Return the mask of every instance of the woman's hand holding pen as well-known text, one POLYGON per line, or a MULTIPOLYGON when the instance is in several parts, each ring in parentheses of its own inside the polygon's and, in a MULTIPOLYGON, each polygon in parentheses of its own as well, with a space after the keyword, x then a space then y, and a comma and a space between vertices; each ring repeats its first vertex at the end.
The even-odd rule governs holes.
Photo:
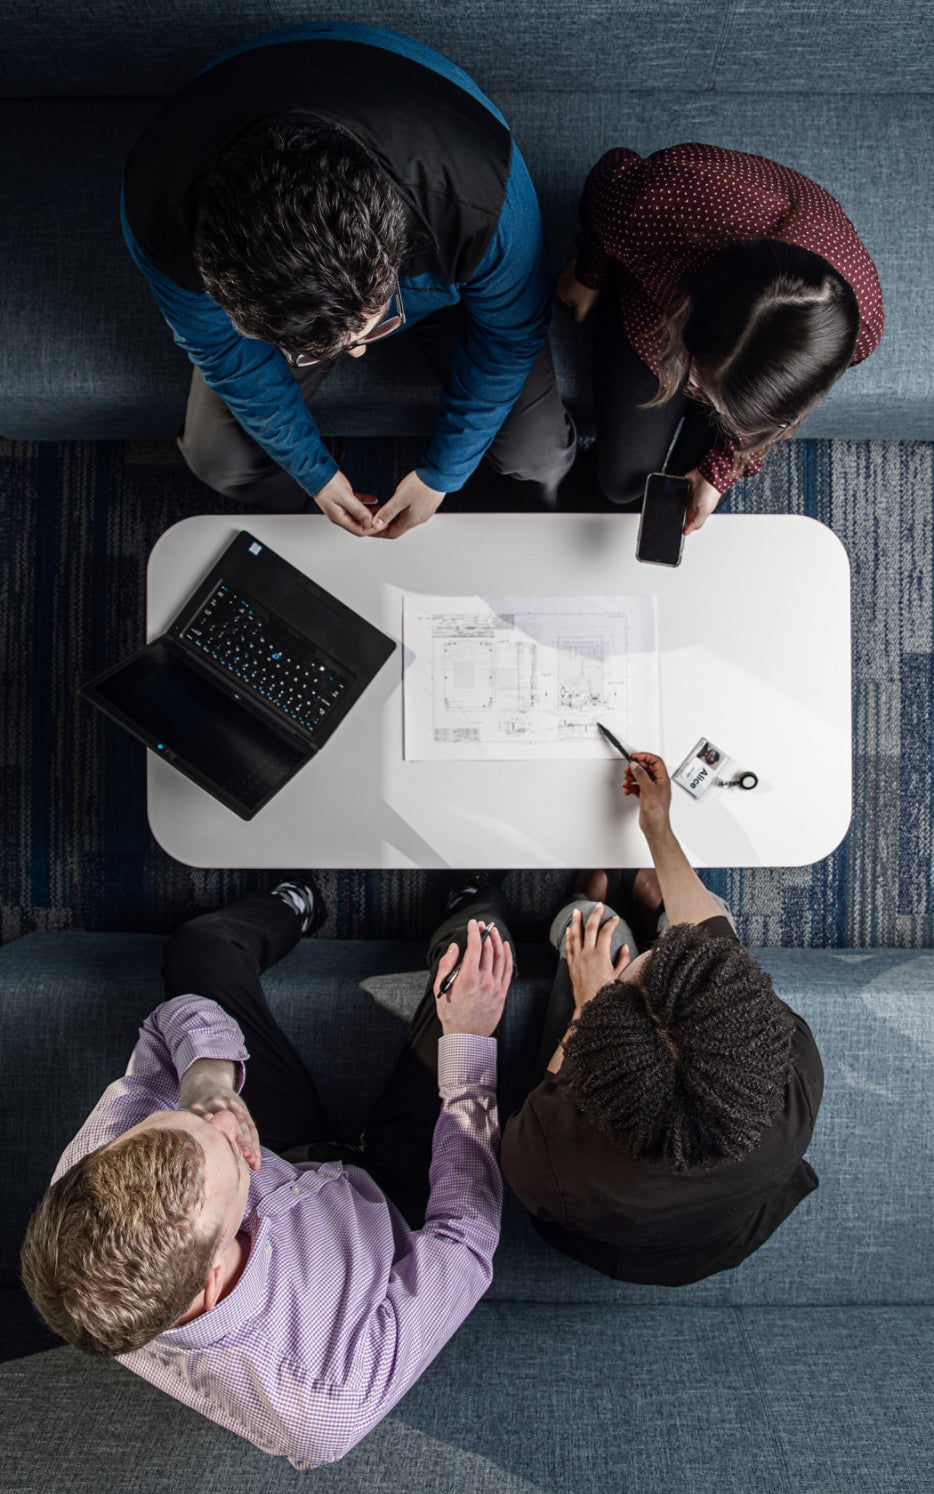
POLYGON ((604 737, 625 760, 627 764, 623 782, 626 795, 636 795, 640 802, 639 823, 644 835, 668 826, 671 800, 671 781, 663 759, 655 754, 643 752, 633 752, 622 743, 607 726, 598 721, 596 725, 604 737))
POLYGON ((461 1032, 490 1037, 500 1019, 513 971, 512 948, 504 942, 497 928, 492 925, 486 939, 480 938, 486 924, 472 919, 467 924, 467 939, 462 960, 457 943, 452 943, 439 962, 434 987, 438 1015, 445 1035, 461 1032), (446 979, 456 968, 460 959, 461 968, 448 992, 441 991, 446 979))
POLYGON ((669 821, 671 794, 671 780, 663 760, 654 753, 633 753, 627 767, 624 782, 625 794, 630 795, 635 794, 639 799, 639 825, 647 840, 653 832, 667 828, 669 821))

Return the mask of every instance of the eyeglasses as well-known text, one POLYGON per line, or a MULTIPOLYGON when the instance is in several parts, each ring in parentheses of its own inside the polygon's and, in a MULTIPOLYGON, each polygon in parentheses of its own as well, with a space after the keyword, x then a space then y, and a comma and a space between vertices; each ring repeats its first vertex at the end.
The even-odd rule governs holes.
POLYGON ((708 396, 696 385, 691 377, 687 376, 683 382, 681 393, 693 401, 704 405, 712 409, 716 408, 708 396))
MULTIPOLYGON (((405 312, 398 283, 387 306, 388 315, 365 335, 343 346, 333 357, 339 357, 358 347, 380 340, 401 328, 405 323, 405 312)), ((294 354, 282 348, 282 355, 292 368, 307 368, 332 359, 321 358, 305 352, 294 354)))

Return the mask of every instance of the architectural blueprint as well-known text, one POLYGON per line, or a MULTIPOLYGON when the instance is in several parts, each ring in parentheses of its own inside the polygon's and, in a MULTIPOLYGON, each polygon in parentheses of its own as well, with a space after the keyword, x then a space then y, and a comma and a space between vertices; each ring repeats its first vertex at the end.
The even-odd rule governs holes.
POLYGON ((406 594, 404 601, 404 755, 408 760, 603 758, 609 751, 595 724, 601 719, 628 745, 656 751, 659 732, 659 698, 655 600, 653 596, 445 597, 406 594))

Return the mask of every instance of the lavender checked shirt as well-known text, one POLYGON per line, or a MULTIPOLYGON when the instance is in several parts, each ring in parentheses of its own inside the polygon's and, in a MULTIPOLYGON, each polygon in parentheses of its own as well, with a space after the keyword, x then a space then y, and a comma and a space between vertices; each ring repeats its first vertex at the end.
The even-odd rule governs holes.
MULTIPOLYGON (((502 1204, 502 1181, 494 1149, 498 1141, 495 1039, 456 1033, 439 1040, 439 1086, 443 1104, 434 1134, 430 1196, 424 1228, 414 1232, 363 1169, 334 1162, 292 1164, 263 1148, 261 1169, 253 1174, 242 1228, 251 1239, 248 1263, 234 1290, 210 1311, 119 1360, 156 1386, 267 1452, 286 1456, 298 1470, 338 1460, 392 1409, 462 1323, 490 1283, 502 1204)), ((53 1181, 84 1155, 122 1134, 154 1111, 178 1107, 180 1077, 198 1057, 232 1060, 241 1089, 248 1056, 239 1027, 216 1003, 195 995, 164 1002, 144 1023, 124 1077, 110 1085, 57 1166, 53 1181)))

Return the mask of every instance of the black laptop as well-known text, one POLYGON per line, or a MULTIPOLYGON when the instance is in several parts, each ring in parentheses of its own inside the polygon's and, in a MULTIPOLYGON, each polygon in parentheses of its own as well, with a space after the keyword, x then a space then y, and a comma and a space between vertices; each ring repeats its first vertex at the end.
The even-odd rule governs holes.
POLYGON ((240 532, 163 635, 131 657, 81 687, 81 694, 244 820, 250 820, 327 741, 396 647, 396 643, 248 533, 240 532))

